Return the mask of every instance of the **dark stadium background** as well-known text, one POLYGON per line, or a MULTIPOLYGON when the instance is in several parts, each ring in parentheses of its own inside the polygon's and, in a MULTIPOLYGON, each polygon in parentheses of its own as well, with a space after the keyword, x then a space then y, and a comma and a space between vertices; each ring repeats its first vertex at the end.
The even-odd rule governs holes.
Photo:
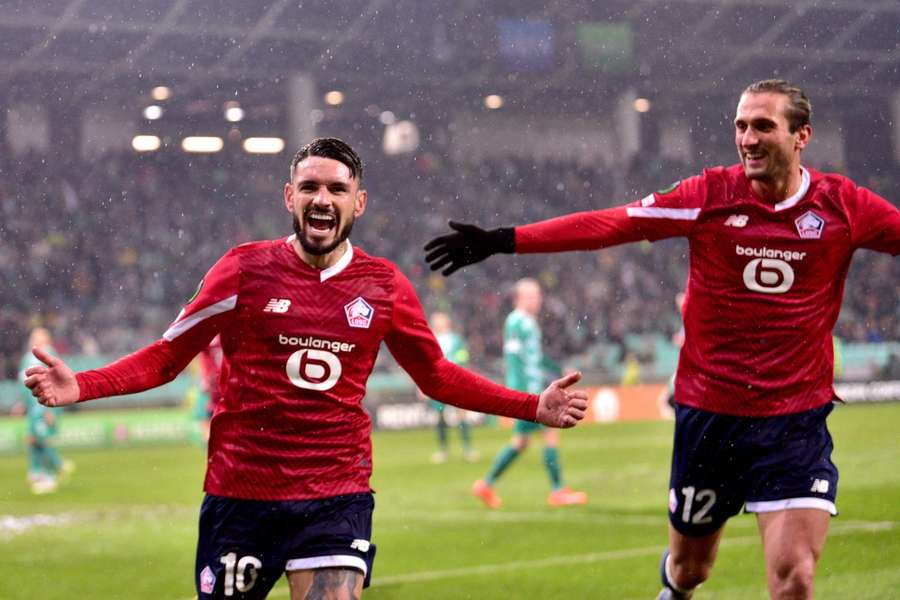
MULTIPOLYGON (((803 164, 845 174, 896 203, 900 197, 900 4, 895 0, 648 0, 568 1, 306 0, 0 0, 0 359, 0 416, 16 411, 22 397, 16 370, 32 326, 48 325, 59 349, 76 367, 96 365, 158 339, 214 260, 236 243, 291 233, 280 194, 294 150, 314 135, 341 136, 360 151, 371 203, 350 237, 354 244, 395 261, 414 283, 427 310, 448 309, 469 341, 473 366, 498 378, 502 320, 510 307, 508 289, 522 275, 536 276, 547 292, 541 321, 549 352, 557 361, 582 368, 590 385, 618 383, 628 353, 640 362, 643 382, 665 382, 678 356, 670 341, 680 324, 674 300, 687 275, 687 244, 680 239, 583 254, 495 259, 446 279, 428 273, 421 246, 445 230, 448 218, 497 227, 631 201, 709 166, 736 162, 731 122, 739 93, 750 81, 777 76, 802 86, 812 99, 814 137, 803 164), (280 137, 285 147, 275 154, 248 154, 242 144, 255 137, 280 137), (190 154, 181 147, 186 136, 218 136, 221 150, 190 154), (157 136, 159 149, 138 152, 134 136, 157 136)), ((900 263, 888 256, 860 251, 854 260, 836 333, 843 346, 841 379, 851 400, 900 399, 900 363, 900 263)), ((414 399, 410 386, 384 351, 369 391, 378 400, 414 399)), ((98 406, 153 407, 182 405, 187 380, 169 391, 98 406)), ((19 455, 16 418, 0 419, 0 454, 19 455)), ((14 478, 2 482, 10 490, 26 487, 14 478)))
MULTIPOLYGON (((0 31, 0 194, 2 257, 0 372, 12 378, 28 327, 40 320, 49 323, 67 352, 118 354, 158 337, 210 264, 235 242, 290 233, 279 195, 292 151, 312 134, 336 135, 351 141, 365 157, 373 204, 353 235, 356 244, 394 260, 411 276, 428 308, 451 309, 469 336, 475 362, 489 367, 499 352, 499 320, 509 304, 503 292, 521 274, 538 274, 550 292, 545 314, 551 352, 561 360, 577 356, 601 378, 615 379, 626 336, 658 333, 666 339, 679 327, 673 298, 685 280, 685 244, 664 241, 665 251, 636 246, 587 256, 571 255, 491 262, 447 281, 427 277, 420 246, 443 229, 448 218, 498 226, 633 200, 706 166, 735 162, 730 122, 739 90, 753 80, 777 75, 802 84, 813 100, 816 138, 804 161, 812 166, 843 172, 894 200, 900 190, 900 56, 897 49, 900 8, 896 2, 805 2, 684 0, 623 2, 436 2, 408 1, 278 2, 17 0, 4 2, 0 31), (187 154, 179 146, 187 135, 215 135, 225 139, 221 153, 187 154), (247 155, 240 142, 252 136, 280 136, 286 147, 277 155, 247 155), (131 148, 133 135, 158 135, 163 147, 140 154, 131 148), (229 124, 223 115, 227 107, 243 109, 243 120, 229 124), (503 99, 500 109, 486 109, 485 98, 493 94, 503 99), (157 121, 142 116, 151 105, 163 109, 157 121), (158 85, 170 89, 167 100, 152 99, 158 85), (338 106, 326 103, 329 90, 344 95, 338 106), (386 135, 394 141, 395 155, 382 151, 386 135)), ((863 253, 854 263, 837 334, 846 342, 898 341, 897 261, 863 253)), ((637 358, 653 365, 652 343, 638 341, 637 358)))

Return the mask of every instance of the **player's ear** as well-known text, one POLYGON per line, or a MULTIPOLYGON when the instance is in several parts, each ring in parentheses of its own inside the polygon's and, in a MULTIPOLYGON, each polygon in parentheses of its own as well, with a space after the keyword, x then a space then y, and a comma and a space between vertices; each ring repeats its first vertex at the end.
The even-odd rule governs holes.
POLYGON ((283 192, 285 205, 288 211, 292 213, 294 212, 293 191, 292 185, 290 181, 285 183, 283 192))
POLYGON ((366 206, 367 202, 367 191, 363 189, 358 190, 354 207, 354 217, 358 217, 362 215, 365 211, 366 206))
POLYGON ((797 131, 797 138, 795 144, 796 149, 802 150, 806 147, 810 140, 812 136, 812 129, 811 125, 807 124, 800 127, 797 131))

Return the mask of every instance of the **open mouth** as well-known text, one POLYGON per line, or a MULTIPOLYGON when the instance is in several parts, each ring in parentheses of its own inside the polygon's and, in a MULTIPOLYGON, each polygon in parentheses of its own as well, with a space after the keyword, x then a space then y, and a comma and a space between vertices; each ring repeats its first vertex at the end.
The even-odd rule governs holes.
POLYGON ((747 162, 753 164, 758 164, 764 160, 765 154, 756 153, 750 154, 752 153, 748 153, 744 155, 747 162))
POLYGON ((337 223, 336 215, 330 213, 314 212, 309 212, 306 217, 306 223, 313 229, 319 231, 326 231, 335 227, 337 223))

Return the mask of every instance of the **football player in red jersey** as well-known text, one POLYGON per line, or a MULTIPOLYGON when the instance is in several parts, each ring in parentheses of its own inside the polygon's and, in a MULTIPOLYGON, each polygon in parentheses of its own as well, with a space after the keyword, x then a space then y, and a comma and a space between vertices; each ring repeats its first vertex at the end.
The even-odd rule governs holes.
POLYGON ((450 223, 455 231, 426 244, 427 261, 446 275, 496 253, 526 253, 597 249, 628 242, 686 236, 690 245, 690 268, 683 311, 685 335, 675 382, 676 422, 669 495, 670 543, 661 565, 663 588, 659 598, 690 598, 695 588, 709 577, 726 520, 743 509, 756 514, 764 547, 769 593, 775 599, 812 599, 815 566, 824 546, 830 515, 836 514, 837 469, 831 461, 832 441, 825 422, 834 398, 832 330, 840 309, 843 287, 853 252, 862 247, 895 255, 900 254, 900 211, 886 200, 840 175, 821 173, 801 166, 801 153, 812 137, 811 106, 803 91, 781 80, 764 80, 748 86, 740 97, 734 122, 739 165, 712 168, 626 206, 574 214, 519 227, 484 230, 474 225, 450 223))
POLYGON ((47 365, 26 370, 26 384, 43 405, 58 406, 105 396, 137 392, 171 381, 218 333, 222 350, 219 400, 212 416, 194 581, 200 598, 265 598, 275 581, 286 572, 293 598, 359 598, 371 572, 375 548, 371 541, 373 497, 369 482, 372 467, 370 419, 361 401, 382 340, 426 395, 466 409, 532 420, 554 427, 570 427, 583 418, 587 403, 586 393, 567 389, 581 377, 578 373, 556 380, 539 395, 514 391, 488 381, 446 360, 428 325, 412 285, 393 263, 353 247, 348 239, 354 222, 366 210, 367 194, 361 187, 362 165, 356 152, 341 140, 324 138, 312 141, 293 157, 289 182, 284 185, 284 202, 293 219, 294 234, 289 238, 244 244, 229 251, 207 273, 198 291, 159 341, 100 369, 75 374, 60 360, 37 348, 33 353, 47 365))

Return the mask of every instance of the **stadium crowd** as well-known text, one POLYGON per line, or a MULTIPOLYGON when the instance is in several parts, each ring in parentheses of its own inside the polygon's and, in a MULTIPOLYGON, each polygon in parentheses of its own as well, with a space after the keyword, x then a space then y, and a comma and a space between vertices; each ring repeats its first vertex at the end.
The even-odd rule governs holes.
MULTIPOLYGON (((41 323, 53 329, 60 352, 117 355, 156 339, 167 327, 206 271, 230 246, 250 240, 288 235, 291 225, 280 197, 288 172, 288 156, 266 157, 227 152, 207 156, 160 152, 148 154, 123 153, 92 160, 51 161, 38 154, 6 160, 0 167, 0 269, 5 284, 0 292, 0 375, 12 378, 30 328, 41 323)), ((643 160, 626 174, 573 163, 535 163, 519 158, 498 158, 472 165, 425 153, 406 157, 369 156, 364 184, 370 191, 370 208, 350 240, 370 253, 391 258, 411 278, 429 312, 440 309, 453 315, 467 337, 474 367, 489 364, 501 355, 501 323, 510 305, 509 289, 520 276, 538 277, 546 292, 542 323, 549 355, 561 359, 622 343, 626 335, 658 332, 670 337, 681 325, 673 299, 683 286, 687 271, 687 244, 682 240, 663 240, 667 250, 650 252, 648 243, 608 249, 588 257, 573 255, 515 256, 512 260, 489 262, 448 280, 427 271, 421 245, 444 230, 448 219, 494 226, 525 222, 630 201, 699 170, 695 165, 643 160)), ((900 265, 887 256, 864 252, 853 261, 837 333, 845 341, 900 340, 896 298, 900 295, 900 265)), ((896 172, 875 178, 850 174, 894 201, 900 177, 896 172)), ((640 359, 652 360, 651 350, 640 359)))

